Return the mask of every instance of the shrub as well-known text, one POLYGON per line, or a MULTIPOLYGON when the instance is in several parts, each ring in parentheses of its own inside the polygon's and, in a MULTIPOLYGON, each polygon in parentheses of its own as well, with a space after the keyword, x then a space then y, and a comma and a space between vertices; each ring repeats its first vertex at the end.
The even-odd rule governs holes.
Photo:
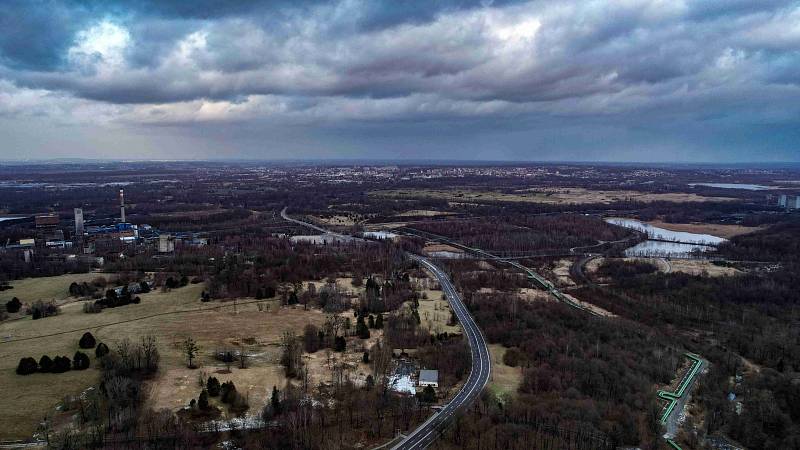
POLYGON ((97 345, 95 352, 96 358, 101 358, 109 353, 109 348, 102 342, 97 345))
POLYGON ((74 354, 73 363, 73 370, 84 370, 89 368, 90 364, 90 360, 88 356, 84 352, 78 351, 74 354))
POLYGON ((32 315, 32 319, 35 320, 42 318, 56 315, 60 312, 60 308, 53 302, 46 303, 41 301, 37 301, 32 305, 29 308, 27 312, 32 315))
POLYGON ((6 302, 6 308, 7 312, 12 313, 17 313, 21 308, 22 304, 18 298, 17 297, 13 297, 10 301, 6 302))
POLYGON ((40 359, 38 364, 39 366, 39 371, 43 373, 48 373, 52 371, 53 365, 54 364, 52 359, 48 356, 47 355, 43 355, 40 359))
POLYGON ((96 344, 96 340, 90 332, 85 332, 79 341, 79 347, 83 349, 88 349, 95 348, 96 344))
POLYGON ((68 357, 64 356, 56 356, 53 362, 53 366, 52 371, 54 373, 61 373, 69 371, 71 368, 71 361, 68 357))
POLYGON ((25 357, 20 360, 17 368, 16 373, 20 375, 26 375, 34 373, 38 370, 38 365, 35 359, 31 357, 25 357))
POLYGON ((103 309, 101 304, 94 302, 88 301, 90 302, 85 302, 83 305, 83 312, 86 313, 100 313, 103 309))
POLYGON ((519 349, 515 347, 507 349, 503 357, 503 363, 508 366, 513 367, 517 367, 520 363, 523 357, 523 356, 519 349))

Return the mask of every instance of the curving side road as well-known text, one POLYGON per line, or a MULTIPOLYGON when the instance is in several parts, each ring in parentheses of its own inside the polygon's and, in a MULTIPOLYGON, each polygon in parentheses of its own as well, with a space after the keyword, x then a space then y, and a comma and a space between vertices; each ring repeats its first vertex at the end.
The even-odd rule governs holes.
MULTIPOLYGON (((415 254, 408 254, 410 258, 429 270, 436 276, 447 299, 463 328, 470 347, 472 365, 470 373, 464 385, 452 400, 392 447, 392 450, 401 450, 424 449, 431 445, 440 434, 443 426, 458 412, 467 406, 479 396, 488 382, 491 374, 491 358, 485 339, 477 325, 465 306, 446 273, 426 258, 415 254)), ((321 227, 289 217, 286 212, 287 208, 282 208, 281 217, 286 220, 325 233, 331 233, 321 227)))
POLYGON ((448 301, 464 329, 471 350, 472 366, 468 379, 464 385, 451 401, 392 448, 400 450, 421 449, 427 448, 439 435, 441 431, 440 426, 450 420, 454 414, 468 405, 478 397, 488 382, 491 372, 491 359, 486 342, 479 328, 466 308, 447 275, 441 269, 426 258, 410 253, 410 257, 432 272, 437 278, 448 301))

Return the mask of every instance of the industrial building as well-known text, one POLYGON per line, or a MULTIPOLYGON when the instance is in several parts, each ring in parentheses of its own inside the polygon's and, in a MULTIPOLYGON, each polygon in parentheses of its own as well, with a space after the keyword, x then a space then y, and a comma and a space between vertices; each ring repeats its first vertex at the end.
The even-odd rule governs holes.
POLYGON ((777 206, 789 210, 800 210, 800 195, 793 195, 782 194, 777 197, 777 206))
POLYGON ((60 222, 59 214, 55 213, 48 214, 35 215, 35 224, 36 228, 54 228, 58 226, 60 222))
POLYGON ((171 235, 167 234, 160 234, 159 237, 158 249, 159 253, 170 253, 174 251, 175 247, 175 237, 171 235))

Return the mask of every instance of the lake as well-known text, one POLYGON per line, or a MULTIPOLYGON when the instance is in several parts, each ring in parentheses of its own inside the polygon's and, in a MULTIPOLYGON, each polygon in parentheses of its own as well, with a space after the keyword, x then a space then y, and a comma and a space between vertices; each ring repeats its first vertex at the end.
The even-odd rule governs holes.
POLYGON ((755 191, 776 189, 775 187, 765 186, 763 185, 740 183, 689 183, 689 186, 701 186, 717 188, 728 189, 738 189, 755 191))
POLYGON ((714 250, 715 246, 727 240, 723 238, 707 234, 673 231, 651 225, 634 219, 620 218, 606 218, 605 222, 646 233, 648 237, 660 240, 646 240, 625 250, 625 256, 672 257, 686 257, 698 252, 703 252, 714 250), (664 242, 666 241, 677 241, 675 242, 664 242))

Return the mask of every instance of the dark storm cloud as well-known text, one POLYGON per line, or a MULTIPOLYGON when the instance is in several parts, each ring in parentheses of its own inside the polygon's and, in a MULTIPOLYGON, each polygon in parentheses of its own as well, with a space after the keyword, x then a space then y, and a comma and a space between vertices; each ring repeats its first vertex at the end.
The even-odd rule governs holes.
MULTIPOLYGON (((501 124, 532 133, 561 133, 584 125, 607 134, 623 125, 676 137, 680 130, 776 130, 765 142, 788 149, 787 129, 797 124, 800 107, 800 4, 782 0, 712 2, 702 1, 627 0, 611 3, 595 0, 557 2, 464 0, 394 1, 345 0, 335 1, 72 1, 50 2, 13 0, 0 3, 0 113, 6 117, 33 116, 68 122, 95 117, 126 126, 141 124, 191 128, 199 123, 318 126, 336 129, 335 135, 361 135, 370 140, 361 124, 378 134, 382 126, 439 123, 450 127, 469 122, 469 129, 489 133, 501 124)), ((609 142, 624 142, 625 136, 650 136, 623 132, 609 142)))

